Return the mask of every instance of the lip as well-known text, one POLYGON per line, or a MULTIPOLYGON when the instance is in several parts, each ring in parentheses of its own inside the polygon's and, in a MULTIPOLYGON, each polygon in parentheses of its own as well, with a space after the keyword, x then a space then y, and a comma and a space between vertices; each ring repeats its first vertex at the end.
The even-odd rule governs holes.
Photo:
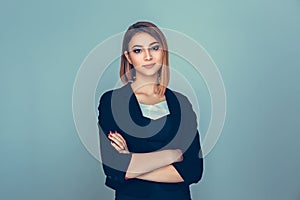
POLYGON ((143 65, 143 67, 148 68, 152 68, 155 64, 154 62, 153 64, 143 65))

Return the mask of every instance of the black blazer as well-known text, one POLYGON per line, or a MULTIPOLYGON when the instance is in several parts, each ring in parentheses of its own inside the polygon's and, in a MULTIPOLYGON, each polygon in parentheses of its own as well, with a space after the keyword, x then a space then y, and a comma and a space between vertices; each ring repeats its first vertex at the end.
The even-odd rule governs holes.
POLYGON ((167 88, 165 94, 170 114, 155 120, 150 119, 143 116, 137 100, 129 83, 120 88, 106 92, 101 96, 98 109, 99 111, 98 121, 100 138, 100 145, 102 164, 106 178, 105 184, 109 187, 122 193, 138 196, 148 196, 156 186, 169 190, 187 189, 191 183, 196 183, 201 179, 203 170, 203 161, 201 151, 199 135, 197 128, 197 123, 196 116, 188 99, 183 95, 167 88), (118 131, 125 139, 130 152, 135 153, 144 153, 167 149, 171 149, 180 148, 184 153, 182 162, 177 162, 172 164, 184 180, 184 182, 178 183, 161 183, 136 179, 125 180, 125 176, 132 154, 120 154, 112 147, 108 138, 109 131, 118 131))

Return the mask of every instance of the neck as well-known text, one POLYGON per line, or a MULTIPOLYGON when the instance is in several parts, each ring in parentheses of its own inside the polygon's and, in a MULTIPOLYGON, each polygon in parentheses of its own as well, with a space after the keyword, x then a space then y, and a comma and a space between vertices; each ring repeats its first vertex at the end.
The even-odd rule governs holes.
POLYGON ((135 81, 131 84, 132 88, 135 93, 140 93, 153 94, 154 92, 154 88, 156 87, 157 83, 157 73, 156 76, 147 77, 143 77, 137 76, 136 77, 135 81))

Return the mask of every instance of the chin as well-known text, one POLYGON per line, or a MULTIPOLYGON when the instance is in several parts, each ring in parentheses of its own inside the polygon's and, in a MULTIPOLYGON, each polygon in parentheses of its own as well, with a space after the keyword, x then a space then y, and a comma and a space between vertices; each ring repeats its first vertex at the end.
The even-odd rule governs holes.
POLYGON ((141 71, 137 72, 135 73, 137 73, 142 77, 155 77, 157 75, 157 71, 153 72, 148 72, 150 71, 146 72, 142 72, 141 71))
POLYGON ((136 73, 138 73, 142 75, 143 76, 155 76, 157 74, 159 70, 155 69, 145 69, 141 70, 136 70, 136 73))

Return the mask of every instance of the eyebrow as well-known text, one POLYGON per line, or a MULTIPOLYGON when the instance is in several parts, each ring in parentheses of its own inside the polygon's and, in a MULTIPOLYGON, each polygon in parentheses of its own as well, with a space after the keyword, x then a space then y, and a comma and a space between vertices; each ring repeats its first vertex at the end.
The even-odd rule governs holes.
MULTIPOLYGON (((135 47, 144 47, 141 45, 135 45, 131 48, 133 49, 135 47)), ((159 44, 159 42, 153 42, 148 45, 150 46, 157 43, 159 44)))

